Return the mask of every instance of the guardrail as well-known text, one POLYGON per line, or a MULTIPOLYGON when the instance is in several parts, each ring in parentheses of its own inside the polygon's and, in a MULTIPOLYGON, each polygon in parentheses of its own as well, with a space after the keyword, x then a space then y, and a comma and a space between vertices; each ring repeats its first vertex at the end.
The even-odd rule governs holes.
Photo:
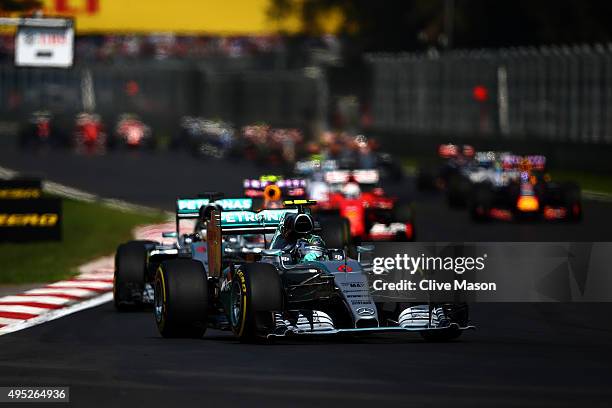
POLYGON ((612 44, 600 45, 535 47, 492 50, 433 52, 422 54, 374 54, 367 57, 372 73, 372 98, 373 128, 384 131, 398 131, 424 135, 431 134, 466 135, 485 137, 496 136, 500 139, 536 139, 541 141, 612 144, 612 44))

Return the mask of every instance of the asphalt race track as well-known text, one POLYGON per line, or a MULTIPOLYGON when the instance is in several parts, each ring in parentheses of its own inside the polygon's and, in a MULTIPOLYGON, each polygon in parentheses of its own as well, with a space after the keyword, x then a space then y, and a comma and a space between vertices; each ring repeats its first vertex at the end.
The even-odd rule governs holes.
POLYGON ((292 407, 332 406, 496 406, 607 406, 612 394, 610 371, 612 360, 609 308, 592 305, 478 305, 473 316, 480 328, 456 342, 444 344, 424 343, 419 338, 383 337, 326 341, 284 342, 268 345, 242 345, 225 332, 210 331, 202 340, 166 340, 158 336, 151 313, 117 314, 109 303, 59 320, 0 338, 0 383, 26 385, 71 385, 72 406, 177 406, 230 407, 243 406, 292 407))
MULTIPOLYGON (((72 406, 159 406, 172 407, 191 406, 216 407, 229 406, 304 407, 321 406, 472 406, 554 406, 607 407, 612 396, 612 308, 610 304, 478 304, 472 308, 472 320, 480 328, 451 343, 425 343, 418 337, 381 336, 353 339, 279 341, 274 344, 245 345, 237 343, 228 333, 211 330, 202 340, 170 340, 159 338, 151 313, 116 313, 110 303, 0 338, 0 385, 70 385, 72 406)), ((0 166, 46 175, 49 179, 106 196, 172 210, 175 196, 192 194, 206 190, 221 190, 238 194, 243 176, 257 174, 263 170, 243 163, 197 161, 185 153, 140 155, 116 152, 106 157, 80 157, 64 152, 48 152, 34 156, 19 153, 0 144, 0 166)), ((579 224, 515 224, 473 225, 465 212, 448 210, 440 196, 415 194, 419 240, 446 241, 608 241, 612 204, 584 202, 585 220, 579 224)), ((413 195, 412 182, 389 187, 406 199, 413 195)))

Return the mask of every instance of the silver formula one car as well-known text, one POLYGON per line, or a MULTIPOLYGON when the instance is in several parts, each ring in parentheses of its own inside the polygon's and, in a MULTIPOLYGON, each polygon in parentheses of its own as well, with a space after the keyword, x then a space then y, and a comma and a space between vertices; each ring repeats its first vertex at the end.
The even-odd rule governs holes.
MULTIPOLYGON (((189 258, 199 261, 206 267, 208 262, 207 253, 206 226, 201 221, 200 210, 212 203, 228 212, 250 210, 254 204, 252 198, 221 198, 218 193, 207 193, 195 198, 178 198, 176 204, 176 230, 162 233, 163 238, 175 239, 171 244, 165 244, 154 241, 135 240, 124 243, 118 246, 115 257, 114 288, 114 302, 117 309, 121 311, 139 309, 153 304, 153 282, 157 268, 164 261, 181 258, 189 258)), ((241 260, 249 259, 265 248, 264 237, 244 235, 224 235, 222 244, 223 250, 228 259, 241 260)))
POLYGON ((304 200, 285 202, 289 208, 271 210, 227 212, 219 206, 208 206, 199 212, 206 226, 207 261, 189 256, 181 256, 161 262, 155 274, 154 311, 159 332, 164 337, 201 337, 208 327, 230 328, 240 341, 288 336, 379 333, 386 332, 419 332, 428 340, 448 340, 458 337, 464 329, 469 329, 467 305, 445 304, 398 305, 392 315, 382 313, 380 305, 375 303, 369 289, 369 275, 358 261, 347 257, 343 249, 327 248, 317 234, 317 227, 307 207, 315 202, 304 200), (224 236, 267 236, 273 234, 270 241, 254 260, 230 258, 223 250, 224 236))

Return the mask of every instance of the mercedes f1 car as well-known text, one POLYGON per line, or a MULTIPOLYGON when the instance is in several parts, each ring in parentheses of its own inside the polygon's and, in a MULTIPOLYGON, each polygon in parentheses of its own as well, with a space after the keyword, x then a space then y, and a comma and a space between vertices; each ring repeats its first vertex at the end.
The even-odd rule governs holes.
MULTIPOLYGON (((190 255, 193 259, 198 259, 206 264, 207 260, 206 254, 207 248, 205 237, 205 226, 198 222, 201 218, 198 210, 212 203, 228 211, 238 211, 251 210, 254 202, 249 198, 222 199, 216 194, 204 194, 196 198, 179 198, 176 203, 176 230, 162 233, 164 239, 174 239, 173 243, 168 244, 152 241, 136 240, 121 244, 117 249, 115 257, 115 264, 113 294, 115 307, 121 311, 136 309, 153 304, 153 282, 156 269, 162 261, 190 255)), ((260 236, 224 236, 223 249, 231 258, 238 258, 248 257, 264 248, 264 242, 260 236)))
POLYGON ((185 250, 178 256, 161 261, 155 271, 154 312, 159 333, 164 337, 202 337, 208 327, 231 329, 235 336, 242 341, 289 336, 403 332, 420 332, 426 339, 447 340, 458 337, 464 330, 469 328, 467 306, 446 304, 410 305, 398 309, 393 318, 384 318, 370 293, 368 274, 357 260, 349 259, 342 249, 327 248, 315 234, 317 228, 307 207, 314 203, 304 200, 287 202, 289 208, 271 210, 227 212, 215 205, 209 205, 198 212, 201 222, 206 225, 206 261, 185 250), (224 254, 222 242, 226 236, 262 235, 273 234, 270 242, 254 261, 231 259, 224 254))

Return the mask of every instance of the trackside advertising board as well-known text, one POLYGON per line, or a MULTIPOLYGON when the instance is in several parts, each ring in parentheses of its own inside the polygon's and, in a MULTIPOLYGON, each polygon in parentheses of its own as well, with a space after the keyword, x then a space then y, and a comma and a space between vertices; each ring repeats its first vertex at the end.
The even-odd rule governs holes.
POLYGON ((72 26, 68 27, 29 27, 22 26, 18 28, 15 38, 15 65, 23 67, 39 67, 68 68, 73 65, 74 45, 74 29, 72 26))
POLYGON ((34 178, 18 178, 20 179, 0 180, 0 200, 13 200, 34 199, 42 198, 42 184, 40 179, 34 178))
POLYGON ((62 239, 62 230, 61 226, 62 216, 61 199, 55 198, 44 198, 40 199, 10 200, 0 200, 0 241, 9 242, 21 242, 55 240, 58 241, 62 239))
POLYGON ((41 180, 37 179, 14 179, 10 180, 0 180, 0 242, 23 242, 57 240, 62 240, 62 201, 58 198, 42 198, 41 180))

